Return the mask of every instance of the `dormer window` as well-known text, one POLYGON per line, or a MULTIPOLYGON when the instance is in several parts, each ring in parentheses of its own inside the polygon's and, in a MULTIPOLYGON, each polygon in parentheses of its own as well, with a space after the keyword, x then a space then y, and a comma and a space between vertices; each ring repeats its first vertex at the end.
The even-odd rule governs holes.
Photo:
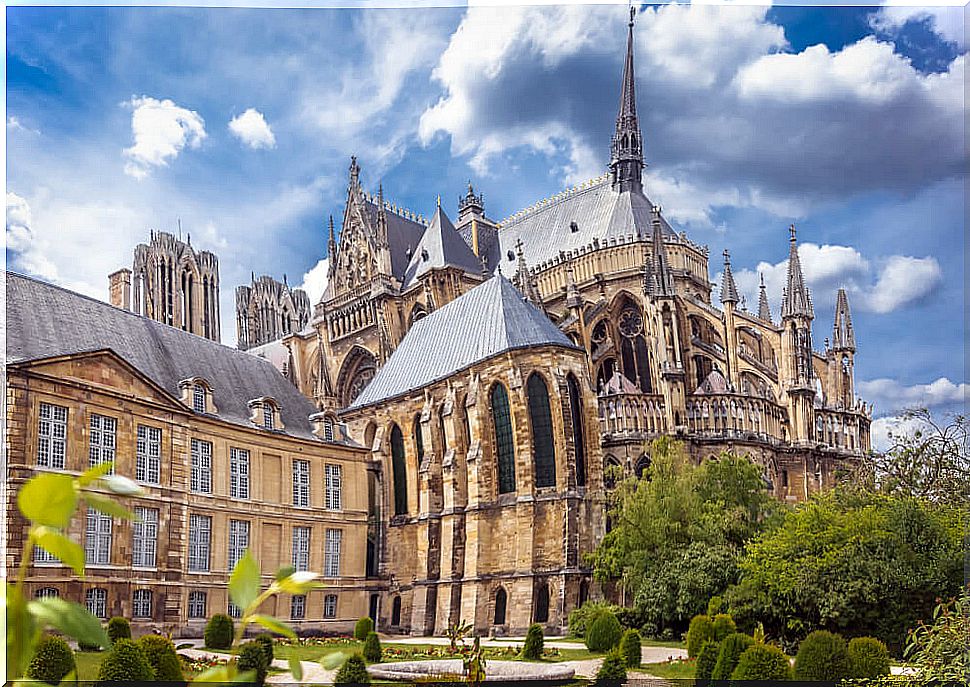
POLYGON ((263 397, 248 401, 248 406, 250 410, 250 421, 255 425, 264 429, 271 430, 279 430, 283 428, 280 412, 280 407, 277 401, 271 397, 263 397))
POLYGON ((264 403, 263 408, 263 427, 266 429, 274 429, 274 410, 272 406, 264 403))
POLYGON ((193 410, 198 413, 206 413, 206 389, 200 384, 195 384, 193 387, 193 410))
POLYGON ((345 428, 338 429, 337 425, 337 421, 333 415, 328 412, 324 411, 309 416, 313 434, 319 438, 327 442, 332 442, 337 441, 337 435, 339 430, 341 436, 346 436, 345 428))
POLYGON ((334 421, 330 418, 326 418, 323 422, 323 430, 324 440, 330 442, 334 441, 334 421))
POLYGON ((213 401, 213 389, 207 380, 201 377, 193 377, 179 381, 179 386, 181 393, 181 399, 184 404, 189 407, 195 412, 201 414, 216 414, 217 410, 213 401))

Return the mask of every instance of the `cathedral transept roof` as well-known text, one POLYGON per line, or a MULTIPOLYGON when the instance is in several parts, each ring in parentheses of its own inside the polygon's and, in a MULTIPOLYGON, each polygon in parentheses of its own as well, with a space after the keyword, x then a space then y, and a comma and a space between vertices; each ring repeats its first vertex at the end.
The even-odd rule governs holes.
POLYGON ((483 269, 482 264, 469 247, 439 205, 431 221, 414 251, 404 277, 402 287, 406 288, 422 275, 432 269, 451 266, 460 268, 469 273, 479 275, 483 269))

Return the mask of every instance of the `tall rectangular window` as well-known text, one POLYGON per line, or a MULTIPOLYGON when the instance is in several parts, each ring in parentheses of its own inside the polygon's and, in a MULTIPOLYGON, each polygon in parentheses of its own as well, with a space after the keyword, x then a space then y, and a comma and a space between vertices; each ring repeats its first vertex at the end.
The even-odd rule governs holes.
POLYGON ((292 464, 293 478, 293 505, 297 506, 308 507, 310 504, 310 465, 309 461, 300 459, 294 459, 292 464))
POLYGON ((107 591, 103 588, 91 588, 86 591, 85 596, 85 601, 86 609, 93 615, 98 618, 107 618, 107 591))
POLYGON ((61 562, 54 555, 43 549, 38 546, 33 549, 32 558, 34 564, 58 564, 61 562))
POLYGON ((324 596, 323 618, 330 619, 336 618, 337 614, 337 595, 333 594, 329 594, 324 596))
POLYGON ((190 486, 191 492, 202 493, 212 493, 212 443, 196 439, 191 439, 191 465, 190 486))
POLYGON ((292 532, 292 566, 297 571, 309 571, 309 566, 310 544, 311 528, 302 526, 294 526, 292 532))
POLYGON ((305 618, 306 608, 306 595, 293 595, 291 598, 291 611, 290 616, 291 620, 299 620, 305 618))
POLYGON ((161 429, 153 427, 138 425, 137 430, 136 467, 136 480, 153 484, 159 484, 160 476, 161 429))
POLYGON ((272 405, 268 403, 264 403, 262 408, 263 410, 263 427, 267 429, 274 429, 274 410, 272 405))
POLYGON ((114 462, 115 456, 117 425, 117 419, 110 417, 91 413, 90 420, 89 453, 89 463, 91 467, 108 462, 114 462))
POLYGON ((241 618, 242 614, 242 609, 238 606, 230 601, 228 604, 228 613, 231 618, 237 619, 241 618))
POLYGON ((188 595, 188 617, 192 619, 201 619, 207 617, 207 593, 203 591, 190 591, 188 595))
POLYGON ((38 466, 60 469, 64 469, 65 465, 66 445, 66 428, 68 411, 66 407, 41 402, 40 407, 38 431, 38 447, 37 462, 38 466))
POLYGON ((325 464, 326 500, 325 507, 329 510, 340 510, 342 506, 342 469, 340 465, 332 464, 325 464))
POLYGON ((250 524, 248 521, 230 520, 229 544, 228 555, 228 564, 229 570, 233 569, 238 561, 242 558, 249 545, 249 540, 250 524))
POLYGON ((340 574, 340 565, 342 530, 338 529, 326 529, 324 577, 338 577, 340 574))
POLYGON ((132 610, 134 618, 152 618, 152 591, 147 589, 138 589, 133 592, 133 603, 132 610))
POLYGON ((206 389, 200 384, 195 384, 193 388, 193 410, 198 413, 206 413, 206 389))
POLYGON ((211 524, 212 520, 210 516, 191 514, 189 520, 189 542, 188 571, 193 572, 208 572, 210 568, 210 552, 211 524))
POLYGON ((250 456, 247 450, 235 448, 230 448, 230 496, 233 498, 244 499, 248 499, 250 495, 250 456))
POLYGON ((105 565, 110 563, 112 532, 112 520, 111 516, 99 512, 89 507, 87 515, 87 520, 85 544, 86 563, 90 565, 105 565))
POLYGON ((134 507, 136 518, 132 525, 133 541, 132 566, 137 567, 154 568, 156 564, 156 553, 159 513, 158 509, 142 507, 134 507))

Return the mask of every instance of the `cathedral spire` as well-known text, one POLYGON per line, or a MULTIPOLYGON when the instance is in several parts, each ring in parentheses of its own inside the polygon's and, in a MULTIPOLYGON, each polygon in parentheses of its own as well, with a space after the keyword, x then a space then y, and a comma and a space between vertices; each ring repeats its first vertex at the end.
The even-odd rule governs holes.
POLYGON ((650 261, 647 272, 647 291, 653 296, 657 297, 674 296, 674 291, 667 256, 663 240, 663 232, 660 206, 654 205, 651 210, 652 218, 651 236, 652 242, 650 261))
POLYGON ((525 261, 521 240, 516 240, 517 266, 517 270, 513 281, 525 298, 537 307, 542 308, 542 303, 532 276, 525 261))
POLYGON ((730 303, 737 303, 739 299, 738 293, 731 267, 729 250, 725 249, 723 252, 724 262, 724 269, 722 278, 720 299, 723 304, 730 303))
POLYGON ((772 321, 771 313, 766 291, 763 273, 760 276, 759 298, 758 315, 759 319, 771 323, 772 321))
POLYGON ((628 29, 628 37, 619 108, 614 135, 612 140, 610 168, 613 188, 622 191, 641 188, 641 177, 643 165, 642 142, 636 109, 633 32, 635 8, 631 5, 628 29))
POLYGON ((328 271, 331 276, 336 268, 336 262, 337 244, 336 242, 333 215, 330 213, 329 220, 328 255, 328 271))
POLYGON ((837 296, 832 341, 832 350, 846 350, 854 352, 856 348, 854 333, 848 301, 846 292, 844 288, 839 288, 837 296))
POLYGON ((814 319, 814 311, 810 295, 805 283, 797 248, 797 242, 795 225, 790 226, 790 250, 787 277, 787 284, 784 294, 782 306, 782 318, 800 316, 814 319))

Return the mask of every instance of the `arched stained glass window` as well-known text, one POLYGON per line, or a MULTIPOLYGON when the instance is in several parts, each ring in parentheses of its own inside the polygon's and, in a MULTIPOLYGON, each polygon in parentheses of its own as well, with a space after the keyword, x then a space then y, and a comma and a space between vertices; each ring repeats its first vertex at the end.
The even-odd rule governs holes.
POLYGON ((415 417, 413 425, 413 431, 416 448, 417 463, 420 466, 423 461, 424 455, 424 451, 421 422, 421 417, 419 413, 415 417))
POLYGON ((492 388, 490 399, 492 416, 495 432, 496 453, 498 477, 498 494, 510 493, 516 491, 514 438, 512 428, 508 395, 503 385, 496 383, 492 388))
POLYGON ((571 373, 567 378, 567 382, 570 405, 572 429, 575 457, 576 484, 585 487, 586 479, 585 433, 584 428, 582 404, 579 385, 575 377, 571 373))
POLYGON ((396 515, 406 514, 408 509, 407 502, 407 472, 403 436, 399 427, 394 423, 391 432, 392 467, 394 487, 394 511, 396 515))
POLYGON ((548 390, 545 382, 540 375, 534 373, 528 378, 527 388, 528 402, 532 433, 533 453, 535 480, 536 487, 546 487, 555 486, 556 480, 555 453, 552 429, 552 420, 548 390))

